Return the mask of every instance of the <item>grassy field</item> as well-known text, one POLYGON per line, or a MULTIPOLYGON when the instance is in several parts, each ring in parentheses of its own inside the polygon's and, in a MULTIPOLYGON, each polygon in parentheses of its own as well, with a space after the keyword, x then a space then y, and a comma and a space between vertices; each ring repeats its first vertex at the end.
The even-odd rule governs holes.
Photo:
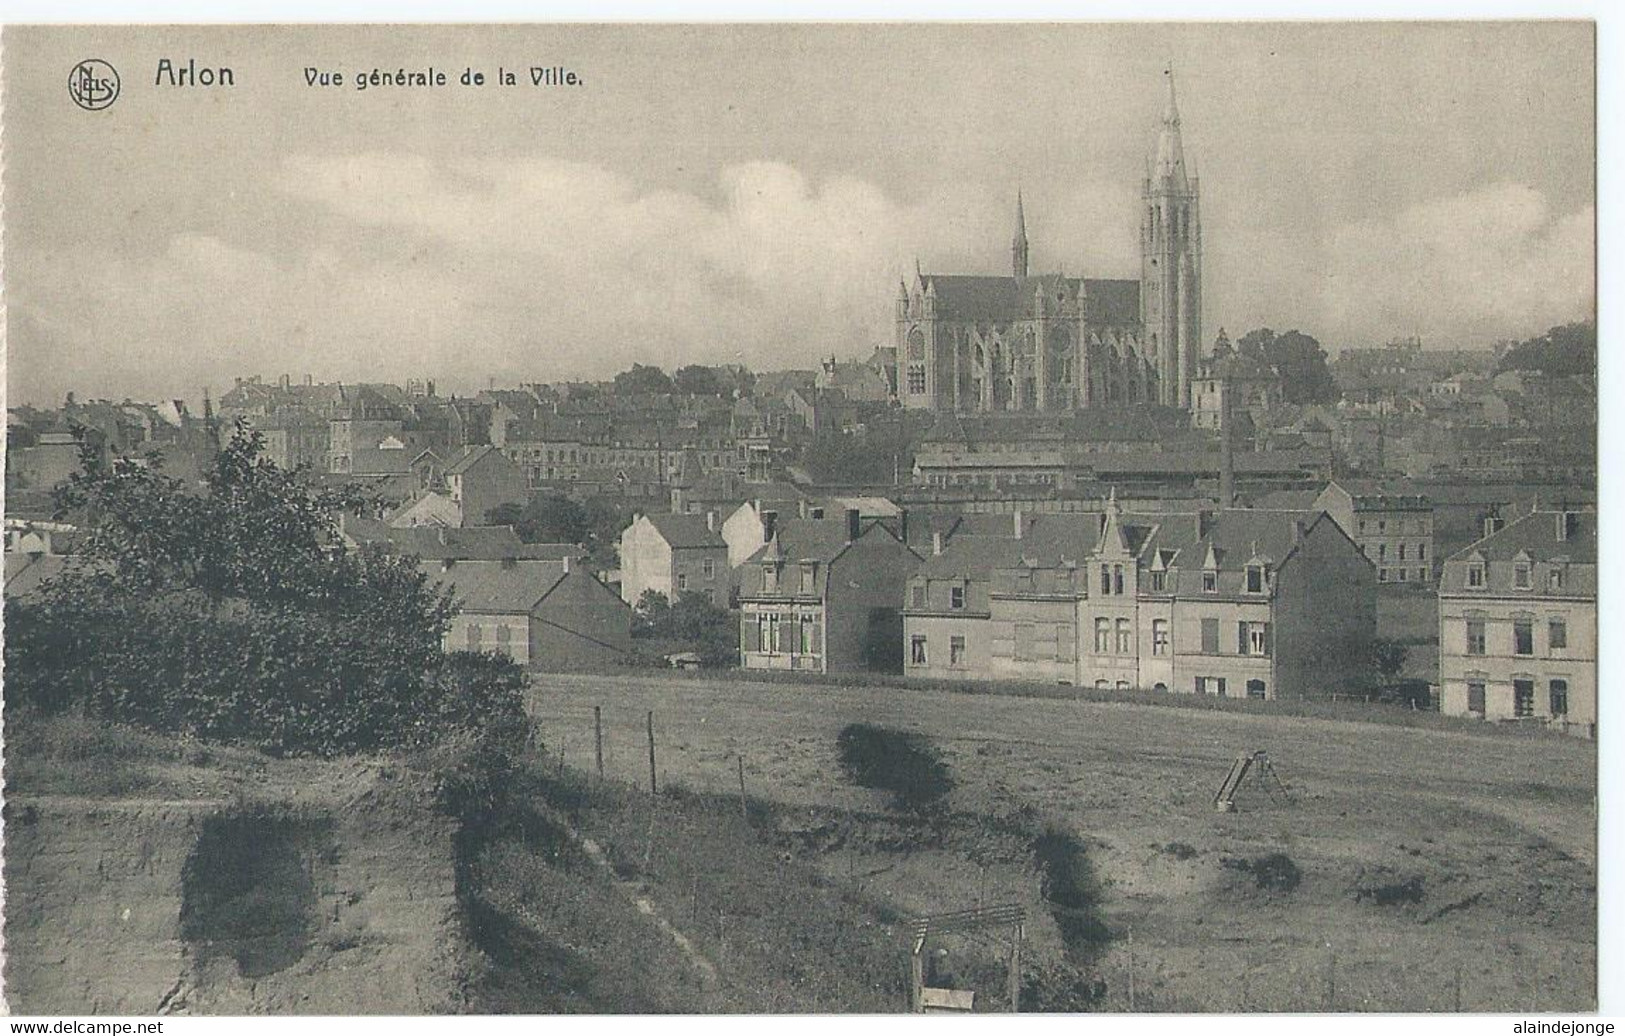
MULTIPOLYGON (((737 798, 741 756, 751 805, 763 813, 754 836, 883 915, 898 916, 1015 900, 1028 906, 1028 983, 1064 964, 1091 977, 1089 991, 1037 1000, 1075 1003, 1080 996, 1107 1010, 1382 1010, 1555 1011, 1595 1004, 1595 748, 1590 743, 1485 730, 1432 729, 1286 716, 957 693, 948 690, 686 679, 641 675, 539 677, 531 701, 549 751, 579 773, 594 769, 593 706, 604 710, 606 772, 612 780, 648 786, 646 715, 653 710, 660 786, 713 803, 737 798), (841 755, 841 733, 855 723, 914 735, 939 761, 945 790, 927 813, 911 813, 899 797, 856 777, 841 755), (1214 812, 1212 794, 1237 754, 1265 749, 1291 790, 1285 801, 1249 784, 1232 814, 1214 812), (1068 895, 1059 895, 1055 846, 1064 846, 1068 895)), ((934 960, 996 997, 998 946, 970 939, 933 946, 934 960)), ((681 892, 655 883, 652 894, 672 917, 687 913, 681 892)))

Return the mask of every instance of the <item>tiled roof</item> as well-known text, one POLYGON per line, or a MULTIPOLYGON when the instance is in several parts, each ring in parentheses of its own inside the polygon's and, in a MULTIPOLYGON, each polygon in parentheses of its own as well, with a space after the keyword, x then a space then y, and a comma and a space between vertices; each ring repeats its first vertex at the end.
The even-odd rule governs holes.
POLYGON ((448 476, 464 474, 474 466, 493 454, 503 456, 495 447, 488 445, 482 445, 473 448, 465 453, 448 467, 444 473, 448 476))
POLYGON ((1140 282, 1136 280, 1114 279, 1085 279, 1083 283, 1085 304, 1085 321, 1088 326, 1100 326, 1119 327, 1139 325, 1141 321, 1140 306, 1140 282))
POLYGON ((1495 533, 1468 546, 1450 557, 1449 561, 1464 560, 1477 553, 1487 561, 1511 560, 1521 553, 1527 553, 1533 561, 1544 561, 1562 557, 1571 562, 1595 564, 1597 560, 1597 516, 1595 512, 1572 512, 1570 535, 1567 539, 1559 540, 1557 524, 1560 512, 1549 510, 1536 510, 1510 522, 1495 533))
POLYGON ((429 581, 450 587, 463 612, 484 613, 528 613, 566 577, 566 566, 561 562, 538 560, 518 561, 458 561, 449 563, 425 562, 419 567, 429 581))
POLYGON ((726 543, 718 529, 708 528, 705 516, 699 515, 664 513, 653 513, 643 516, 653 525, 670 547, 675 549, 712 548, 726 549, 726 543))

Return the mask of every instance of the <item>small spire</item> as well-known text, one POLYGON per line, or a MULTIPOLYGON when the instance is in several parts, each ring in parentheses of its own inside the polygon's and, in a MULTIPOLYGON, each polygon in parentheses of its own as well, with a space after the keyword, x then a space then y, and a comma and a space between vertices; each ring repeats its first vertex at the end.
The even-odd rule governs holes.
POLYGON ((1018 280, 1026 278, 1028 274, 1029 245, 1026 231, 1022 193, 1018 186, 1017 199, 1016 228, 1012 243, 1012 266, 1013 274, 1018 280))

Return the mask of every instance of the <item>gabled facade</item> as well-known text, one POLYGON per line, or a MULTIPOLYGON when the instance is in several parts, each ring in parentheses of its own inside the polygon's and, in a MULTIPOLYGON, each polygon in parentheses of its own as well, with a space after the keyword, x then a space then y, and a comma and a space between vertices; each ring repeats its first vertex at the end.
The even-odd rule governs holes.
POLYGON ((527 498, 527 489, 524 473, 498 448, 487 445, 472 448, 444 469, 444 478, 448 496, 461 509, 463 525, 484 525, 490 511, 502 504, 523 504, 527 498))
POLYGON ((713 603, 725 607, 729 605, 729 548, 720 531, 715 511, 700 515, 657 513, 638 515, 623 532, 620 541, 621 597, 634 607, 646 591, 656 591, 672 601, 685 592, 705 593, 713 603))
POLYGON ((1314 509, 1324 511, 1345 530, 1376 567, 1378 583, 1411 583, 1427 585, 1433 583, 1433 567, 1437 560, 1434 549, 1434 508, 1430 499, 1422 493, 1406 492, 1402 486, 1390 486, 1363 480, 1333 481, 1328 483, 1312 505, 1314 509))
POLYGON ((1571 732, 1594 736, 1597 719, 1597 533, 1595 512, 1536 510, 1511 522, 1450 557, 1443 566, 1439 587, 1440 686, 1439 703, 1441 713, 1490 720, 1513 720, 1545 723, 1571 732))
POLYGON ((431 583, 449 587, 460 608, 445 636, 444 649, 497 652, 528 668, 546 670, 593 668, 616 664, 631 652, 631 609, 610 589, 567 557, 559 560, 454 561, 424 562, 420 568, 431 583))
POLYGON ((832 673, 868 671, 895 672, 902 670, 902 588, 921 558, 886 525, 876 522, 865 525, 855 509, 836 519, 794 519, 777 523, 770 539, 739 569, 740 655, 742 668, 832 673))

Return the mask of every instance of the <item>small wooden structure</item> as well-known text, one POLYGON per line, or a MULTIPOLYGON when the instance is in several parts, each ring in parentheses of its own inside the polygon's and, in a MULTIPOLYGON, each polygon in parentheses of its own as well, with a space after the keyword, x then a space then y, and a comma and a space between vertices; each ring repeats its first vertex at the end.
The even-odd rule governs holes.
POLYGON ((1291 800, 1284 783, 1276 772, 1265 751, 1259 750, 1252 753, 1238 755, 1226 777, 1213 799, 1214 808, 1220 812, 1231 812, 1235 808, 1234 797, 1249 773, 1253 774, 1272 796, 1278 795, 1287 801, 1291 800))
POLYGON ((930 1011, 969 1011, 974 1005, 974 992, 926 987, 924 983, 924 965, 923 954, 926 938, 931 935, 991 928, 1010 928, 1007 987, 1011 1013, 1019 1013, 1021 955, 1024 938, 1025 908, 1015 903, 912 918, 909 922, 911 979, 910 986, 910 1010, 915 1013, 930 1011))

